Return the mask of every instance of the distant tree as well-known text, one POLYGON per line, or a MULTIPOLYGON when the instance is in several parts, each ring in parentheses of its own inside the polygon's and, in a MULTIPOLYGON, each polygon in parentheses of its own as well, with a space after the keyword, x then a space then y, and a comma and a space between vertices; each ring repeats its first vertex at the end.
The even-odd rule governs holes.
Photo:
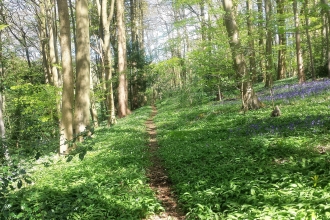
MULTIPOLYGON (((89 113, 90 105, 90 49, 89 26, 89 19, 88 4, 88 0, 76 0, 76 35, 77 39, 76 58, 76 79, 75 102, 74 122, 75 130, 75 134, 78 135, 83 132, 88 131, 90 124, 90 111, 89 113)), ((79 136, 78 140, 82 142, 82 138, 83 137, 79 136)))

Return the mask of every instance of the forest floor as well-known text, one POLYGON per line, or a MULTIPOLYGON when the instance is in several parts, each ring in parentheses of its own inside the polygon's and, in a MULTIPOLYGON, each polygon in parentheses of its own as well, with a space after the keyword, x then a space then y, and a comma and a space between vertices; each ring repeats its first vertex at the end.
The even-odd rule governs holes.
POLYGON ((153 120, 154 116, 157 114, 157 110, 155 106, 152 107, 152 112, 149 119, 146 122, 147 131, 149 135, 150 139, 149 140, 149 144, 150 158, 152 165, 149 169, 147 174, 150 182, 150 186, 152 190, 156 193, 157 199, 160 200, 165 210, 159 215, 154 215, 149 217, 148 220, 152 220, 171 219, 179 220, 184 219, 184 215, 179 208, 177 204, 176 198, 171 189, 171 183, 167 176, 165 168, 162 165, 162 160, 158 157, 157 152, 159 146, 156 138, 157 134, 156 127, 153 120))

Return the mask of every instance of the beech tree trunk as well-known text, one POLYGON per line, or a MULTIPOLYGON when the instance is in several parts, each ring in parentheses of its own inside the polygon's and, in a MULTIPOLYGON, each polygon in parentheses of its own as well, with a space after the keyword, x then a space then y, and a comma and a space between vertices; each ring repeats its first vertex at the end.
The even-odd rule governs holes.
POLYGON ((250 109, 257 109, 263 106, 257 97, 252 87, 252 84, 248 74, 247 73, 247 69, 245 60, 239 37, 239 31, 236 23, 236 19, 233 8, 233 4, 232 0, 223 0, 223 6, 226 13, 224 17, 224 21, 229 38, 229 42, 232 54, 233 61, 236 72, 238 77, 241 81, 241 89, 242 107, 244 112, 250 109))
POLYGON ((265 87, 271 87, 273 83, 273 63, 272 46, 272 42, 273 38, 271 22, 272 16, 272 9, 271 0, 265 0, 265 4, 266 24, 266 57, 265 55, 266 63, 266 74, 265 87))
POLYGON ((284 16, 284 0, 277 0, 277 13, 280 17, 279 18, 279 29, 278 27, 279 34, 278 32, 279 42, 278 59, 277 78, 278 80, 286 78, 286 43, 285 24, 285 19, 281 16, 284 16))
POLYGON ((330 11, 329 7, 328 0, 322 0, 321 2, 325 5, 322 7, 326 7, 326 9, 324 11, 326 18, 327 22, 324 22, 327 24, 325 28, 326 32, 326 59, 327 57, 326 63, 326 67, 328 74, 329 79, 330 77, 330 42, 329 38, 330 26, 330 11))
POLYGON ((265 55, 264 50, 265 52, 264 45, 264 35, 265 31, 264 30, 265 28, 263 22, 264 19, 263 14, 264 14, 263 9, 263 0, 257 0, 258 16, 258 35, 259 33, 258 42, 258 55, 259 65, 258 72, 262 73, 263 75, 263 81, 266 78, 264 72, 265 72, 264 57, 265 55))
POLYGON ((40 4, 39 6, 40 10, 40 14, 39 25, 38 24, 40 36, 41 50, 43 61, 43 65, 45 77, 45 81, 46 83, 50 83, 52 82, 51 73, 51 69, 48 60, 49 60, 48 51, 48 44, 46 40, 44 40, 48 38, 47 35, 46 15, 46 13, 45 4, 40 4))
POLYGON ((249 48, 250 46, 249 55, 249 61, 250 71, 252 74, 252 82, 256 82, 257 80, 257 73, 256 58, 255 47, 253 33, 252 14, 252 5, 251 0, 247 0, 246 3, 246 4, 248 11, 247 23, 249 40, 249 48))
POLYGON ((118 117, 121 118, 127 116, 130 112, 129 108, 128 107, 128 98, 127 79, 126 75, 127 67, 126 41, 126 35, 124 17, 124 0, 117 0, 117 28, 118 53, 118 72, 119 76, 118 95, 118 117))
POLYGON ((78 141, 83 141, 81 133, 89 130, 90 122, 90 111, 89 113, 90 105, 90 55, 89 28, 88 5, 88 0, 76 0, 76 38, 77 36, 76 61, 77 66, 76 69, 76 86, 75 107, 74 118, 75 134, 79 136, 78 141))
POLYGON ((105 90, 106 101, 108 113, 108 126, 116 123, 115 111, 114 100, 113 88, 112 79, 112 59, 110 43, 110 36, 111 38, 110 29, 111 21, 113 17, 114 13, 114 6, 115 0, 111 0, 110 8, 108 13, 108 0, 103 0, 100 2, 99 0, 96 2, 100 19, 100 28, 102 31, 101 37, 102 45, 103 67, 102 71, 104 71, 105 79, 105 85, 106 92, 105 90))
POLYGON ((299 83, 301 83, 305 82, 305 78, 303 60, 303 56, 301 47, 300 42, 300 24, 298 11, 297 6, 297 0, 294 0, 293 3, 294 18, 295 22, 295 27, 296 49, 297 68, 299 83))
POLYGON ((57 0, 58 10, 59 10, 60 28, 60 43, 61 47, 62 69, 63 82, 62 99, 61 113, 60 130, 60 154, 65 154, 69 153, 69 145, 68 141, 72 141, 73 137, 73 116, 74 94, 74 82, 72 62, 71 49, 71 39, 70 24, 68 8, 67 0, 57 0))
POLYGON ((314 61, 313 50, 312 48, 311 37, 310 35, 308 26, 309 26, 308 9, 307 4, 308 6, 308 0, 305 0, 303 5, 304 7, 304 12, 305 24, 306 28, 305 29, 307 38, 307 42, 309 55, 310 62, 310 68, 313 81, 314 80, 316 80, 315 70, 314 61))

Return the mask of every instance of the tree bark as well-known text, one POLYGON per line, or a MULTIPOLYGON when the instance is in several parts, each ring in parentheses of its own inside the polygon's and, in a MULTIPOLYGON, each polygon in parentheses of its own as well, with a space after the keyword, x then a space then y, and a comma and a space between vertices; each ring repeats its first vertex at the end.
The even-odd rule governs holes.
POLYGON ((51 73, 50 69, 51 70, 48 60, 49 60, 48 51, 48 44, 46 39, 48 38, 47 35, 46 14, 45 3, 44 5, 43 3, 39 5, 40 8, 39 25, 38 24, 40 34, 41 50, 43 61, 43 65, 45 77, 45 81, 46 83, 50 83, 52 82, 51 73))
POLYGON ((83 141, 81 133, 89 130, 90 122, 90 115, 89 111, 90 107, 90 55, 89 28, 88 5, 88 0, 76 0, 76 35, 77 39, 76 58, 76 72, 76 88, 75 107, 74 118, 75 134, 79 136, 77 141, 83 141))
POLYGON ((74 18, 74 14, 72 0, 69 0, 69 5, 68 5, 70 9, 71 21, 72 25, 72 29, 74 44, 74 49, 76 49, 76 44, 77 46, 76 39, 76 23, 74 18))
POLYGON ((263 73, 263 77, 264 79, 266 78, 264 72, 264 62, 263 62, 265 54, 264 53, 265 49, 264 51, 264 28, 265 28, 263 24, 264 17, 263 16, 264 12, 263 11, 263 0, 259 0, 257 1, 258 15, 258 32, 259 36, 258 41, 258 53, 259 67, 258 71, 261 73, 263 73))
POLYGON ((60 43, 61 47, 62 69, 63 80, 62 101, 61 113, 60 130, 60 154, 65 154, 69 153, 69 145, 68 141, 72 141, 73 137, 73 116, 74 94, 74 82, 72 61, 71 50, 71 35, 69 15, 68 8, 67 0, 57 0, 58 9, 59 13, 60 25, 60 43))
POLYGON ((54 21, 56 19, 54 16, 54 12, 53 14, 54 7, 49 0, 47 0, 46 3, 46 11, 48 31, 49 60, 49 64, 51 71, 52 81, 51 81, 54 86, 58 87, 59 85, 58 79, 59 79, 58 74, 57 63, 57 58, 56 53, 57 55, 55 44, 56 46, 56 37, 57 35, 55 26, 54 21))
POLYGON ((255 48, 253 32, 252 15, 252 5, 251 0, 247 0, 246 3, 246 4, 248 11, 247 25, 248 29, 249 43, 249 61, 250 71, 252 74, 252 81, 255 82, 257 81, 257 74, 256 57, 255 48))
POLYGON ((130 112, 129 108, 128 107, 128 98, 127 79, 126 75, 127 67, 126 41, 126 35, 124 17, 124 0, 117 0, 116 4, 117 8, 117 27, 118 31, 117 35, 118 45, 118 72, 119 76, 118 95, 118 117, 121 118, 127 116, 130 112))
POLYGON ((272 38, 273 38, 271 22, 272 18, 272 9, 271 0, 265 0, 265 4, 266 24, 266 57, 266 74, 265 87, 271 87, 273 83, 273 64, 272 45, 272 38))
POLYGON ((294 0, 293 3, 294 18, 295 22, 295 27, 296 49, 297 68, 298 74, 299 83, 301 83, 305 82, 305 78, 303 62, 303 56, 301 47, 300 42, 300 24, 298 11, 297 4, 297 0, 294 0))
POLYGON ((231 49, 234 66, 235 71, 236 70, 238 78, 241 80, 241 87, 242 107, 244 112, 250 109, 257 109, 261 107, 262 103, 258 99, 252 87, 252 84, 248 75, 244 55, 242 52, 241 43, 239 37, 239 31, 236 22, 236 18, 233 9, 233 5, 232 0, 223 0, 223 6, 226 13, 224 17, 224 21, 226 28, 228 34, 230 47, 231 49))
POLYGON ((278 32, 279 42, 278 59, 277 78, 278 80, 286 78, 286 43, 285 24, 285 19, 283 18, 284 14, 284 0, 277 0, 277 13, 279 17, 278 21, 279 25, 278 32))
POLYGON ((330 9, 328 8, 329 7, 328 0, 324 0, 320 1, 324 4, 324 7, 328 7, 325 9, 324 11, 326 18, 327 22, 324 22, 328 25, 325 27, 326 33, 326 59, 327 57, 326 63, 326 67, 329 79, 330 77, 330 42, 329 38, 330 26, 330 9))
POLYGON ((308 52, 309 52, 310 65, 312 78, 314 80, 316 80, 315 70, 314 61, 313 51, 312 46, 311 39, 309 31, 309 22, 308 13, 308 9, 307 4, 308 6, 308 0, 305 0, 304 3, 304 12, 305 24, 306 28, 305 28, 307 39, 308 52))
POLYGON ((3 114, 3 105, 4 107, 3 98, 2 91, 0 91, 0 137, 3 141, 5 137, 5 126, 3 114))
POLYGON ((101 35, 102 41, 102 49, 104 60, 103 59, 104 65, 105 77, 106 91, 106 95, 108 114, 108 126, 116 123, 115 111, 113 90, 112 77, 112 59, 110 43, 110 36, 111 38, 110 29, 111 21, 113 17, 114 13, 114 6, 115 0, 111 0, 110 8, 108 13, 107 7, 108 8, 108 0, 102 0, 102 3, 98 2, 98 5, 101 22, 102 36, 101 35))

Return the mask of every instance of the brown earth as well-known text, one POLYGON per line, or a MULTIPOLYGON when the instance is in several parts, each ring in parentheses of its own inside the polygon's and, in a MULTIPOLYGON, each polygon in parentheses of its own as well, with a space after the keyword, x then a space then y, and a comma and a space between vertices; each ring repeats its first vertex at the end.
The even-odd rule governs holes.
POLYGON ((184 216, 183 212, 179 208, 175 196, 171 189, 171 183, 166 173, 166 171, 162 165, 162 161, 157 155, 157 151, 159 147, 156 138, 157 134, 156 130, 156 126, 153 120, 154 116, 157 114, 157 110, 155 106, 152 107, 152 112, 150 118, 146 122, 147 131, 149 135, 150 139, 149 144, 150 158, 152 165, 148 170, 147 174, 150 182, 150 186, 155 193, 158 200, 160 200, 165 211, 158 215, 149 216, 148 220, 161 220, 165 219, 170 220, 170 219, 175 220, 183 220, 184 216))

